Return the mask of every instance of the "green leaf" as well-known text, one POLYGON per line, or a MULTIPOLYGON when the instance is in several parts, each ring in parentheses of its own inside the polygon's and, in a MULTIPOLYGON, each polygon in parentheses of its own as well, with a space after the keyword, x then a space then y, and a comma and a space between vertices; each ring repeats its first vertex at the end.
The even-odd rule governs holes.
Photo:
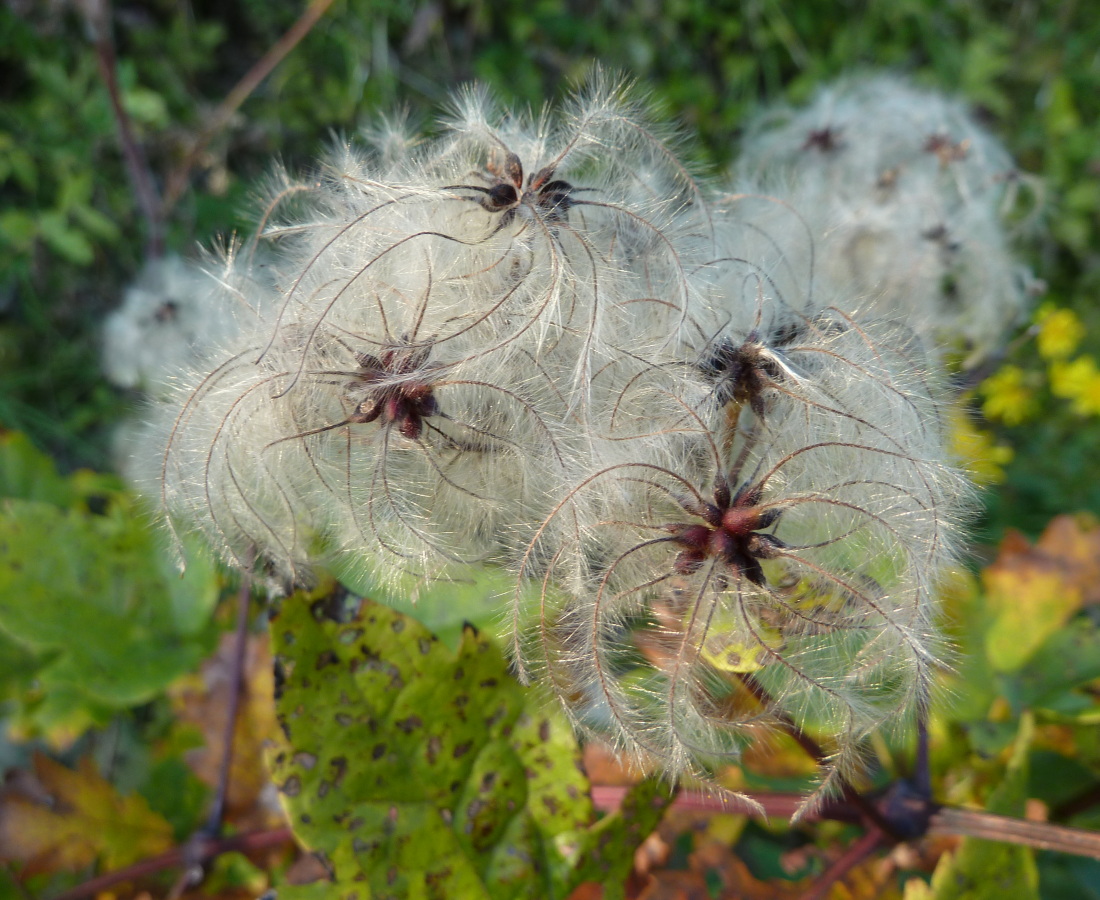
POLYGON ((26 436, 18 432, 0 430, 0 497, 8 497, 49 502, 61 506, 70 506, 75 499, 72 486, 68 480, 59 476, 51 458, 37 450, 26 436))
POLYGON ((1082 590, 1070 578, 1061 560, 1051 558, 1038 546, 1032 549, 1020 535, 1009 535, 1003 543, 997 561, 983 571, 982 578, 986 593, 986 605, 992 617, 985 639, 987 657, 994 668, 1002 672, 1013 672, 1022 667, 1043 642, 1059 630, 1082 603, 1082 590))
MULTIPOLYGON (((1071 691, 1100 677, 1100 626, 1086 615, 1074 618, 1047 640, 1032 657, 1024 669, 1018 673, 1009 685, 1008 696, 1018 707, 1052 707, 1059 711, 1072 711, 1062 707, 1071 691)), ((1086 699, 1085 709, 1094 705, 1086 699)))
MULTIPOLYGON (((965 837, 956 854, 944 853, 933 875, 931 887, 933 900, 1039 900, 1037 871, 1033 851, 1025 847, 965 837)), ((1005 815, 1021 816, 1027 795, 1029 750, 1034 731, 1034 721, 1028 713, 1022 719, 1015 746, 1003 780, 990 796, 987 805, 988 811, 1005 815)))
POLYGON ((209 564, 195 563, 182 579, 173 571, 140 517, 118 497, 105 515, 62 509, 45 502, 11 499, 0 504, 0 630, 33 653, 46 654, 37 675, 44 694, 81 695, 92 708, 124 708, 150 699, 177 676, 193 668, 209 646, 207 627, 218 590, 217 574, 209 564))
POLYGON ((90 264, 94 257, 94 250, 84 234, 70 225, 66 214, 59 210, 49 210, 38 215, 38 227, 40 235, 50 248, 70 262, 80 266, 90 264))
MULTIPOLYGON (((350 609, 334 595, 287 600, 272 628, 282 680, 277 706, 286 741, 272 753, 274 775, 295 831, 307 846, 321 853, 335 872, 334 893, 348 898, 366 881, 374 896, 565 897, 582 880, 604 883, 606 898, 621 897, 636 847, 655 827, 670 800, 667 786, 647 780, 629 793, 621 811, 591 824, 592 812, 575 739, 561 717, 541 712, 541 703, 514 681, 496 647, 469 626, 453 653, 412 618, 365 600, 350 609)), ((299 897, 297 887, 278 891, 279 899, 299 897)))
POLYGON ((583 852, 599 846, 609 860, 607 872, 628 863, 646 830, 632 845, 622 824, 605 848, 598 833, 588 829, 593 814, 585 780, 578 767, 579 750, 568 726, 557 714, 545 713, 509 673, 504 659, 488 639, 467 626, 456 652, 450 651, 422 625, 392 609, 364 600, 350 613, 331 597, 294 595, 271 624, 281 682, 276 705, 285 739, 271 754, 273 773, 297 836, 333 866, 336 896, 346 897, 366 886, 374 897, 546 898, 567 896, 583 852))
POLYGON ((468 623, 489 634, 502 646, 511 623, 500 613, 506 598, 511 599, 515 586, 515 579, 502 570, 486 566, 472 567, 461 576, 445 582, 437 582, 420 591, 413 577, 400 577, 392 587, 358 568, 349 567, 337 572, 338 579, 357 595, 369 596, 414 618, 426 627, 449 649, 456 650, 460 644, 465 627, 468 623))

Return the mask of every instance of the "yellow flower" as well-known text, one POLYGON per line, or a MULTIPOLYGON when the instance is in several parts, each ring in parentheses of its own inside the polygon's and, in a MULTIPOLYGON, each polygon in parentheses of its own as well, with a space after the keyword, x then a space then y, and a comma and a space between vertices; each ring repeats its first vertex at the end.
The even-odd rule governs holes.
POLYGON ((1100 415, 1100 371, 1094 358, 1090 356, 1082 356, 1070 363, 1052 363, 1050 370, 1051 389, 1054 394, 1073 401, 1073 410, 1080 415, 1100 415))
POLYGON ((1018 425, 1031 418, 1037 411, 1038 405, 1032 388, 1026 384, 1027 377, 1023 370, 1014 365, 1006 365, 983 382, 980 389, 985 398, 982 408, 987 420, 1001 420, 1006 425, 1018 425))
POLYGON ((1011 447, 995 443, 994 436, 988 431, 978 428, 960 405, 952 409, 948 416, 951 435, 950 448, 953 455, 978 485, 1001 483, 1005 477, 1004 466, 1010 462, 1014 455, 1011 447))
POLYGON ((1086 328, 1079 318, 1072 310, 1063 308, 1059 309, 1048 305, 1040 309, 1037 319, 1040 329, 1037 340, 1040 354, 1047 360, 1063 360, 1076 350, 1086 332, 1086 328))

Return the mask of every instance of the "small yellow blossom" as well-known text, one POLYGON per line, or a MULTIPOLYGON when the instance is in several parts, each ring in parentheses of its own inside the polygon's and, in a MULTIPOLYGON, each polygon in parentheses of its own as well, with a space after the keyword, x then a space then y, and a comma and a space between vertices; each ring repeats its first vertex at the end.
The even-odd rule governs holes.
POLYGON ((949 424, 951 436, 950 448, 953 455, 978 485, 1000 484, 1005 478, 1004 466, 1010 462, 1014 455, 1011 447, 995 443, 995 438, 990 432, 977 427, 971 418, 962 407, 954 407, 949 414, 949 424))
POLYGON ((984 381, 980 389, 985 398, 982 408, 984 414, 988 420, 998 420, 1009 426, 1018 425, 1030 419, 1038 410, 1038 404, 1032 388, 1026 383, 1027 379, 1026 373, 1016 365, 1006 365, 984 381))
POLYGON ((1073 401, 1073 410, 1080 415, 1100 415, 1100 371, 1094 358, 1090 356, 1083 356, 1069 363, 1053 362, 1050 369, 1051 390, 1057 396, 1073 401))
POLYGON ((1040 329, 1037 340, 1039 352, 1046 360, 1061 360, 1066 358, 1077 349, 1086 332, 1086 328, 1077 315, 1071 309, 1057 308, 1048 305, 1039 311, 1037 319, 1040 329))

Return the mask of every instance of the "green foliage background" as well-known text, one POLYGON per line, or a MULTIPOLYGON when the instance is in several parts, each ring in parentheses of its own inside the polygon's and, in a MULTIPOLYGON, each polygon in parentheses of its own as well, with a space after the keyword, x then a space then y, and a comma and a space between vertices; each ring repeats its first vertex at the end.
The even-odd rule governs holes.
MULTIPOLYGON (((1100 21, 1092 4, 1015 0, 782 3, 777 0, 601 0, 337 0, 319 24, 247 101, 203 153, 188 190, 166 218, 168 247, 184 254, 248 228, 251 196, 277 158, 293 169, 308 167, 321 146, 400 106, 428 124, 459 81, 486 81, 508 101, 535 106, 560 95, 595 62, 638 78, 685 136, 683 149, 703 176, 719 173, 737 154, 739 126, 763 102, 807 100, 817 84, 854 69, 887 67, 910 74, 922 84, 963 94, 1026 170, 1043 178, 1040 212, 1019 225, 1027 259, 1046 284, 1046 300, 1073 309, 1088 327, 1083 352, 1100 357, 1100 21)), ((110 105, 77 3, 13 1, 0 8, 0 427, 11 431, 0 444, 0 492, 8 515, 0 562, 0 712, 29 736, 62 723, 74 734, 108 723, 132 760, 130 784, 151 791, 169 780, 143 748, 164 713, 155 701, 170 678, 187 669, 214 645, 210 609, 220 583, 212 571, 177 585, 120 483, 81 469, 111 470, 111 433, 137 400, 108 386, 99 371, 99 325, 143 263, 148 235, 122 157, 110 105), (81 663, 62 640, 81 619, 103 626, 109 613, 123 623, 102 632, 116 658, 128 660, 109 680, 89 678, 100 650, 94 626, 81 663), (41 572, 27 574, 9 562, 25 543, 62 547, 66 571, 43 555, 41 572)), ((114 24, 124 104, 161 188, 216 105, 301 13, 304 3, 149 0, 114 5, 114 24)), ((1007 351, 1042 400, 1043 415, 1019 427, 993 426, 1015 453, 1003 482, 987 492, 978 540, 993 543, 1011 526, 1036 535, 1055 514, 1084 509, 1100 515, 1100 415, 1082 415, 1049 394, 1034 342, 1024 338, 1007 351)), ((1084 663, 1069 684, 1046 685, 1061 653, 1097 653, 1095 621, 1076 619, 1031 658, 1039 673, 993 671, 976 638, 968 638, 975 662, 961 672, 983 684, 982 698, 1004 696, 1015 716, 1030 705, 1056 705, 1100 672, 1084 663)), ((954 713, 960 741, 990 756, 1010 746, 1017 721, 985 722, 977 707, 954 713)), ((196 801, 190 786, 160 805, 171 820, 185 822, 196 801)), ((1046 861, 1043 876, 1072 890, 1083 883, 1070 865, 1046 861)), ((976 599, 959 613, 974 631, 994 627, 976 599)), ((6 745, 0 760, 25 760, 26 747, 6 745)), ((1096 779, 1096 760, 1080 760, 1081 779, 1096 779)), ((1071 702, 1058 713, 1071 719, 1085 713, 1071 702)))

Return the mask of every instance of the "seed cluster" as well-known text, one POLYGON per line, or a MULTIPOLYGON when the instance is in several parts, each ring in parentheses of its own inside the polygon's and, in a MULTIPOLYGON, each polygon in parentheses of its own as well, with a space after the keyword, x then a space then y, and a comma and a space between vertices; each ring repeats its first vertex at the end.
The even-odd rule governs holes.
MULTIPOLYGON (((484 92, 461 93, 442 136, 424 143, 392 130, 378 135, 373 148, 339 147, 309 179, 279 178, 252 242, 234 255, 203 303, 242 302, 252 314, 193 352, 175 391, 155 404, 138 463, 172 530, 198 529, 229 563, 264 574, 277 589, 308 581, 316 566, 361 566, 376 576, 460 577, 472 566, 502 566, 515 574, 513 658, 517 673, 554 691, 579 727, 608 739, 640 763, 705 776, 778 719, 793 720, 826 740, 832 754, 812 803, 858 767, 863 739, 881 724, 902 722, 927 701, 941 648, 933 623, 935 589, 957 557, 969 490, 946 451, 933 315, 889 300, 894 270, 867 269, 856 286, 837 259, 847 252, 803 200, 810 189, 847 204, 853 191, 832 159, 876 126, 873 102, 864 121, 853 98, 843 119, 787 125, 790 151, 745 153, 756 187, 702 188, 628 89, 597 78, 590 89, 536 119, 498 108, 484 92), (799 172, 787 197, 763 168, 767 156, 799 172)), ((910 138, 941 172, 961 164, 1003 166, 1003 152, 968 119, 918 123, 910 138)), ((941 290, 941 270, 925 270, 898 249, 895 259, 916 293, 941 290)), ((882 180, 885 170, 863 150, 862 182, 882 180)), ((959 305, 991 302, 958 280, 959 305)))

